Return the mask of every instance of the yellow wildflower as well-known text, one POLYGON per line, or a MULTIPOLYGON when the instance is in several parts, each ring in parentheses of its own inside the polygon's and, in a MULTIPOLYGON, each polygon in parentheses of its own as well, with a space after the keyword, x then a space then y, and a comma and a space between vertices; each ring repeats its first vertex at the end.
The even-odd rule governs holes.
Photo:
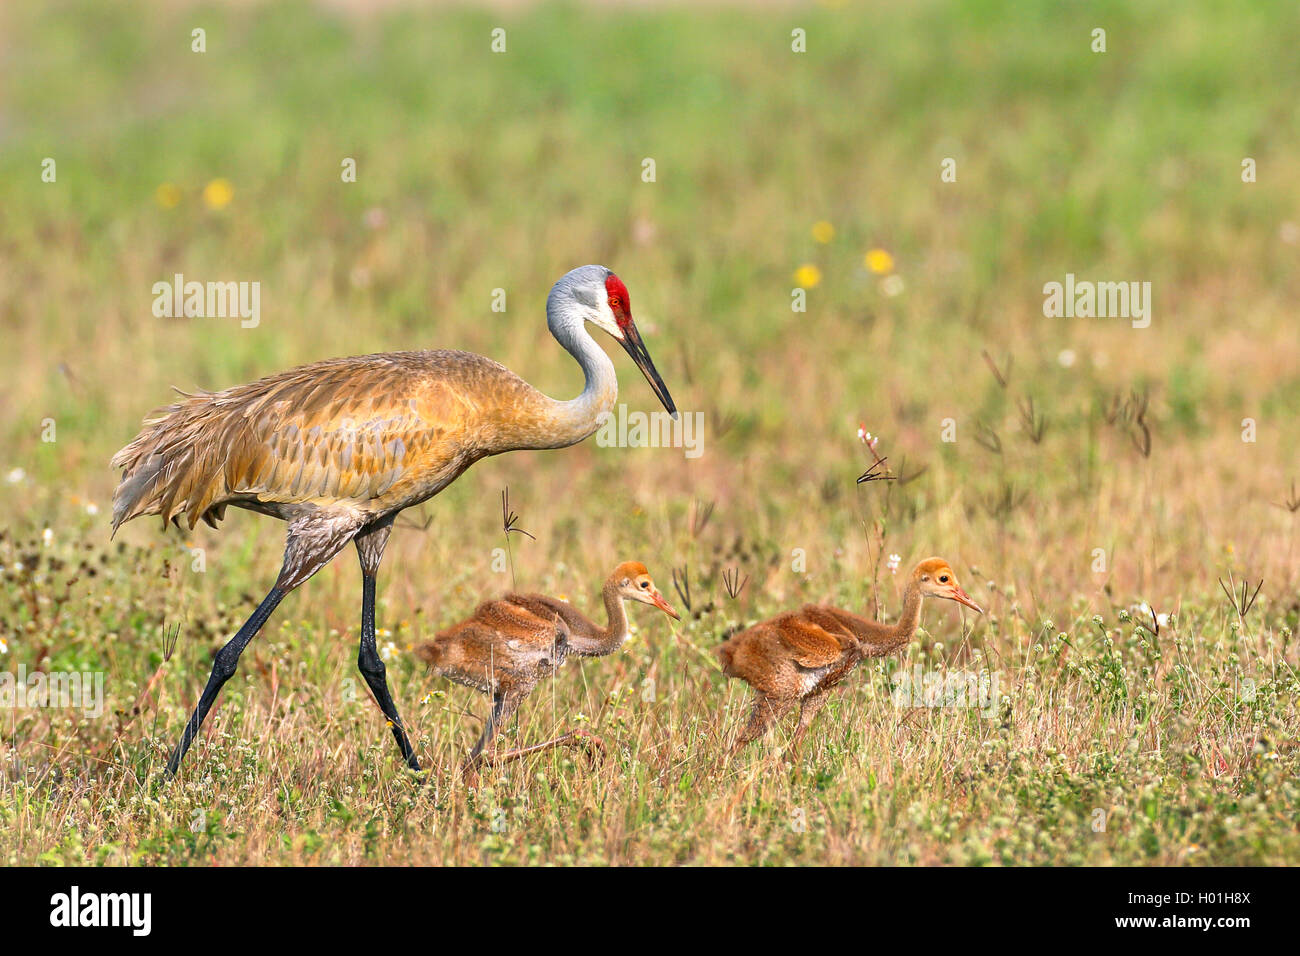
POLYGON ((816 265, 810 264, 804 264, 797 269, 794 274, 795 281, 799 287, 807 289, 816 287, 820 283, 822 275, 820 270, 816 265))
POLYGON ((233 198, 233 186, 229 181, 223 178, 217 178, 208 183, 203 192, 203 200, 208 207, 215 210, 223 208, 229 204, 233 198))
POLYGON ((866 266, 873 274, 882 275, 892 272, 894 268, 894 259, 888 251, 880 248, 874 248, 866 253, 864 260, 866 266))

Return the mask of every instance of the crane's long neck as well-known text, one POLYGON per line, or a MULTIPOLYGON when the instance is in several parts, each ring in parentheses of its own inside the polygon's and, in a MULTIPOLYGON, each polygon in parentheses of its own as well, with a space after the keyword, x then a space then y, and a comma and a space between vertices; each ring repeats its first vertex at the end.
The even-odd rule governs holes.
POLYGON ((895 639, 902 643, 910 641, 919 626, 921 608, 923 597, 919 586, 916 581, 912 579, 904 591, 903 606, 899 620, 895 625, 895 639))
POLYGON ((605 628, 594 628, 589 638, 580 642, 573 642, 575 650, 583 656, 605 656, 618 650, 626 641, 629 635, 628 619, 623 598, 618 594, 616 582, 611 580, 606 582, 602 594, 606 610, 607 622, 605 628))
POLYGON ((880 630, 867 640, 867 656, 881 656, 889 654, 907 645, 911 640, 919 626, 922 598, 919 585, 914 579, 906 586, 903 597, 903 607, 898 621, 892 625, 880 626, 880 630))
POLYGON ((545 410, 546 434, 540 440, 544 442, 530 447, 557 448, 578 443, 593 434, 601 424, 601 416, 613 409, 617 396, 617 381, 613 362, 587 331, 585 319, 579 314, 562 308, 548 309, 548 323, 554 337, 578 362, 584 373, 585 383, 582 393, 569 401, 548 400, 545 410))

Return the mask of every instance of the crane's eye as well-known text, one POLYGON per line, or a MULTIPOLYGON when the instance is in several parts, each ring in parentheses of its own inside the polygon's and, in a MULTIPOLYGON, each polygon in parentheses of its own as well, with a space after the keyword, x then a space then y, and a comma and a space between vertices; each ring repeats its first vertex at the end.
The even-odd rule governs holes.
POLYGON ((647 581, 643 581, 639 583, 639 587, 643 589, 648 589, 651 584, 647 581))
POLYGON ((948 575, 943 575, 939 577, 940 583, 946 583, 950 580, 948 575))
POLYGON ((621 309, 621 300, 616 296, 609 298, 609 304, 612 310, 616 312, 621 309))

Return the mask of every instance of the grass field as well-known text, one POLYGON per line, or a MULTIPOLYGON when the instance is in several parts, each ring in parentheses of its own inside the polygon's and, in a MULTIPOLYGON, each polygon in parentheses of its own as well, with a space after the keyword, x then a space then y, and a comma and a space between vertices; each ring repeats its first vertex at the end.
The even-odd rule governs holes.
MULTIPOLYGON (((103 713, 10 704, 0 710, 0 863, 1279 864, 1300 861, 1298 667, 1300 480, 1300 127, 1300 26, 1291 3, 858 3, 740 8, 525 4, 487 11, 449 7, 46 3, 21 0, 0 12, 0 674, 102 673, 103 713), (393 690, 428 773, 407 772, 355 666, 361 580, 348 553, 290 597, 246 654, 175 784, 160 773, 219 648, 266 592, 280 564, 283 526, 234 510, 219 531, 164 532, 153 518, 129 524, 110 542, 111 456, 175 387, 220 388, 323 357, 405 348, 463 348, 495 357, 553 396, 577 394, 582 376, 546 332, 542 306, 553 279, 585 261, 608 264, 626 280, 645 339, 680 408, 705 415, 703 450, 582 446, 485 460, 399 526, 380 577, 379 621, 393 690), (485 699, 426 676, 411 648, 512 583, 498 568, 504 486, 529 538, 510 535, 516 584, 596 607, 600 581, 617 560, 642 559, 674 604, 673 569, 689 569, 692 608, 679 625, 651 612, 618 656, 571 665, 529 700, 502 741, 521 744, 584 726, 609 744, 599 767, 566 750, 491 772, 476 792, 461 787, 454 768, 481 728, 485 699), (985 615, 932 601, 906 654, 862 668, 832 700, 792 764, 776 739, 719 763, 747 708, 747 688, 720 675, 712 651, 728 628, 815 599, 890 617, 907 567, 932 553, 948 558, 985 615), (1044 317, 1044 283, 1084 280, 1151 283, 1151 319, 1044 317), (258 281, 261 319, 154 317, 155 281, 258 281), (911 706, 894 698, 902 674, 990 676, 997 691, 985 707, 911 706), (854 485, 869 460, 857 427, 870 429, 900 480, 854 485), (1264 585, 1247 613, 1231 607, 1218 580, 1264 585), (721 579, 732 568, 748 581, 733 599, 721 579)), ((620 351, 612 349, 629 410, 655 410, 654 396, 620 351)))

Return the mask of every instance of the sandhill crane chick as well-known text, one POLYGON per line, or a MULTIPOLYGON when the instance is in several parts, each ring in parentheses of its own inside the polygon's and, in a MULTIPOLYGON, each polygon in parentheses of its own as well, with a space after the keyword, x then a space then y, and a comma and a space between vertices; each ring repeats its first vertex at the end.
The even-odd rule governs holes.
POLYGON ((926 596, 954 601, 983 613, 960 586, 948 563, 937 557, 924 560, 914 567, 904 590, 902 612, 896 624, 885 624, 830 606, 808 605, 754 625, 732 636, 717 651, 725 675, 746 681, 755 691, 753 709, 732 750, 733 754, 761 735, 798 702, 801 713, 789 749, 793 755, 831 690, 841 683, 862 659, 885 656, 907 646, 919 625, 922 602, 926 596))
MULTIPOLYGON (((464 764, 465 777, 472 783, 477 777, 477 768, 503 722, 508 721, 523 700, 541 680, 552 676, 571 654, 590 657, 609 655, 619 649, 630 635, 625 602, 632 601, 655 606, 676 620, 678 615, 655 586, 644 564, 626 561, 615 568, 601 589, 608 623, 602 627, 563 600, 539 594, 508 594, 500 599, 481 604, 469 618, 445 630, 417 649, 417 656, 428 663, 432 671, 448 679, 492 695, 493 702, 485 727, 464 764)), ((565 743, 600 748, 600 740, 582 731, 572 731, 557 738, 500 755, 494 759, 498 764, 565 743)))

